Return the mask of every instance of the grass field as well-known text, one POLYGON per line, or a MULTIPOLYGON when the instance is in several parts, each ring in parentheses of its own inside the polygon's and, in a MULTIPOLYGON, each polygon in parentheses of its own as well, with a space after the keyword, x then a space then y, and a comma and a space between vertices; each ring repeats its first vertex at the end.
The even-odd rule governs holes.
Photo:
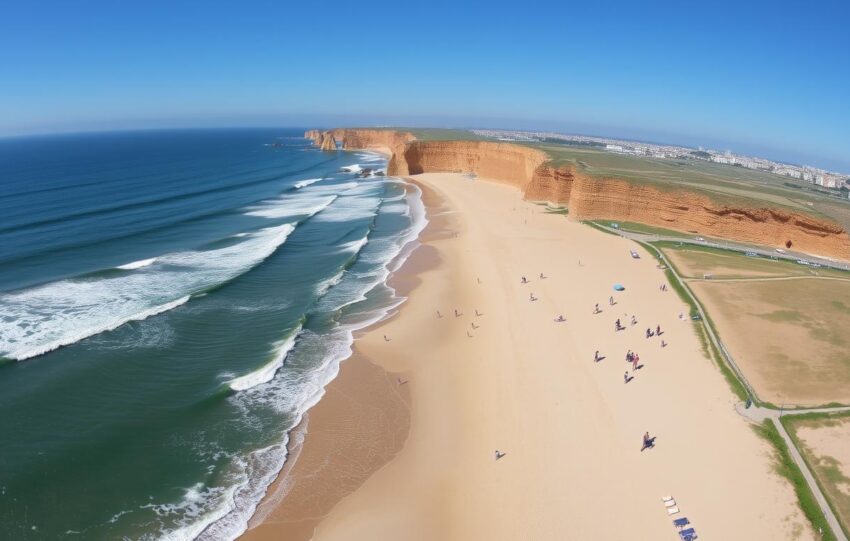
POLYGON ((782 422, 794 440, 814 474, 822 490, 826 495, 835 513, 846 532, 850 523, 850 415, 846 414, 834 415, 808 415, 783 417, 782 422))
POLYGON ((850 334, 850 281, 800 277, 791 278, 732 281, 690 281, 689 285, 707 310, 721 338, 761 399, 772 403, 811 406, 833 403, 850 403, 850 334))
POLYGON ((739 252, 706 246, 692 245, 679 245, 671 242, 660 242, 654 244, 662 249, 675 266, 680 275, 686 278, 695 278, 702 279, 704 275, 709 274, 715 279, 732 279, 793 277, 798 276, 850 279, 850 272, 823 268, 817 269, 799 264, 793 261, 767 258, 768 257, 748 257, 739 252))

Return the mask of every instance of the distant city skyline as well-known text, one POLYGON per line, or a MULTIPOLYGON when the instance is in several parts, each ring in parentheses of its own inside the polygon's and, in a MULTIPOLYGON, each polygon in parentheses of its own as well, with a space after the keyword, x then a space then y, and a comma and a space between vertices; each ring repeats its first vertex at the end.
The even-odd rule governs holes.
POLYGON ((81 4, 52 1, 9 3, 0 22, 0 59, 5 71, 0 89, 0 136, 61 132, 188 127, 386 125, 545 130, 716 149, 850 174, 850 35, 846 31, 850 10, 847 2, 817 2, 804 7, 792 2, 719 2, 690 13, 675 2, 632 3, 612 1, 600 6, 540 2, 516 10, 513 4, 432 2, 429 7, 383 2, 352 4, 331 0, 318 6, 264 2, 148 2, 141 5, 94 0, 81 4))

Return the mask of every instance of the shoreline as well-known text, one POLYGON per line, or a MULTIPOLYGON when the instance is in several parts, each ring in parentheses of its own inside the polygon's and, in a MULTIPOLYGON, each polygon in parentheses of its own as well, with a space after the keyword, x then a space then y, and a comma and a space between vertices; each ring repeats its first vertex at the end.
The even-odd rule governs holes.
POLYGON ((402 449, 319 519, 311 539, 471 539, 562 538, 567 531, 575 538, 621 539, 624 526, 652 539, 676 535, 659 497, 671 493, 701 534, 721 538, 813 538, 788 484, 774 474, 770 449, 733 410, 733 397, 717 368, 703 355, 692 326, 674 322, 683 304, 672 294, 658 293, 658 284, 665 281, 647 254, 638 264, 627 255, 632 243, 543 211, 541 207, 520 199, 515 188, 449 174, 428 174, 412 179, 442 197, 447 208, 429 209, 429 216, 451 222, 450 234, 424 241, 416 252, 431 251, 439 264, 416 275, 420 283, 393 317, 357 337, 356 350, 384 370, 410 377, 410 430, 402 449), (628 283, 619 308, 664 325, 670 347, 653 350, 637 331, 612 334, 608 315, 592 318, 587 308, 607 297, 615 280, 628 283), (648 367, 634 374, 638 380, 623 387, 621 353, 627 346, 646 355, 648 367), (635 446, 645 429, 660 435, 658 448, 642 454, 635 446), (593 364, 593 351, 602 344, 610 359, 593 364), (565 324, 551 323, 557 313, 567 314, 565 324), (532 277, 532 285, 518 284, 521 273, 532 277), (738 498, 741 483, 748 485, 747 498, 738 498), (535 280, 537 270, 546 270, 547 280, 535 280), (508 454, 494 462, 494 449, 508 454), (529 304, 529 290, 541 300, 529 304))
POLYGON ((432 191, 412 179, 404 179, 420 190, 420 197, 426 212, 426 225, 415 240, 413 245, 398 267, 391 271, 386 283, 403 302, 378 321, 354 332, 351 356, 340 362, 338 375, 325 386, 323 397, 304 414, 301 421, 290 433, 286 462, 260 502, 239 539, 260 541, 283 538, 293 541, 308 541, 321 518, 341 499, 355 490, 375 471, 392 459, 406 440, 410 422, 410 397, 407 385, 398 385, 397 380, 404 377, 404 373, 394 373, 383 369, 358 350, 358 339, 379 329, 402 310, 409 294, 420 281, 419 274, 438 263, 423 241, 441 234, 438 229, 443 220, 429 216, 432 210, 440 205, 432 191), (326 467, 335 462, 340 466, 342 456, 349 464, 356 459, 369 465, 357 469, 356 474, 341 467, 326 467), (370 414, 377 414, 393 421, 365 428, 369 435, 364 434, 364 419, 370 414), (360 415, 350 413, 359 408, 360 415))

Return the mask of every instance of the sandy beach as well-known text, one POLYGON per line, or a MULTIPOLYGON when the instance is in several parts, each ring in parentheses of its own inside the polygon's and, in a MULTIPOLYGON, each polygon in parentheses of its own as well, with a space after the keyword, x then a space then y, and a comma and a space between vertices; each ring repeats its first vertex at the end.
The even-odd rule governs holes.
POLYGON ((291 471, 281 476, 283 485, 293 478, 302 484, 283 495, 274 489, 245 539, 373 540, 378 539, 678 539, 671 518, 687 517, 703 539, 814 539, 788 483, 773 472, 771 449, 733 409, 735 399, 713 362, 704 356, 692 326, 677 317, 688 310, 673 292, 658 289, 665 280, 654 259, 631 241, 605 234, 525 201, 514 187, 455 174, 422 174, 413 178, 424 187, 431 224, 418 250, 396 278, 409 288, 408 299, 396 315, 358 338, 356 357, 346 362, 324 400, 310 413, 304 446, 291 471), (661 497, 673 496, 681 512, 669 517, 661 497), (635 371, 625 360, 627 350, 639 353, 641 368, 635 371), (644 432, 656 437, 654 448, 640 451, 644 432), (646 329, 660 325, 664 335, 646 338, 646 329), (347 437, 333 438, 335 423, 346 428, 347 437), (614 293, 612 284, 623 283, 626 291, 614 293), (618 317, 626 329, 613 329, 618 317), (358 444, 357 434, 371 434, 358 444), (593 362, 597 349, 604 359, 593 362), (626 370, 634 379, 624 384, 626 370), (643 256, 633 260, 630 249, 643 256))

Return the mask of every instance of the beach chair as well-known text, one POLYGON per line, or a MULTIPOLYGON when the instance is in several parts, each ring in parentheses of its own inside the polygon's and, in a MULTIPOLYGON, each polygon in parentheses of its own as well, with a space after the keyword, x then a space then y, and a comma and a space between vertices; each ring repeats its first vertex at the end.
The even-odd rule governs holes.
POLYGON ((660 499, 662 499, 662 501, 666 503, 666 502, 674 500, 672 496, 664 496, 660 499))
POLYGON ((669 500, 664 502, 665 507, 669 508, 672 507, 676 506, 676 504, 675 500, 671 499, 669 500))
POLYGON ((680 518, 673 521, 674 526, 675 526, 681 529, 690 524, 688 518, 684 517, 680 518))
POLYGON ((692 541, 698 538, 694 528, 689 528, 679 532, 680 538, 684 541, 692 541))
POLYGON ((667 509, 668 515, 672 515, 676 514, 680 512, 679 508, 675 506, 671 507, 668 507, 667 509))

